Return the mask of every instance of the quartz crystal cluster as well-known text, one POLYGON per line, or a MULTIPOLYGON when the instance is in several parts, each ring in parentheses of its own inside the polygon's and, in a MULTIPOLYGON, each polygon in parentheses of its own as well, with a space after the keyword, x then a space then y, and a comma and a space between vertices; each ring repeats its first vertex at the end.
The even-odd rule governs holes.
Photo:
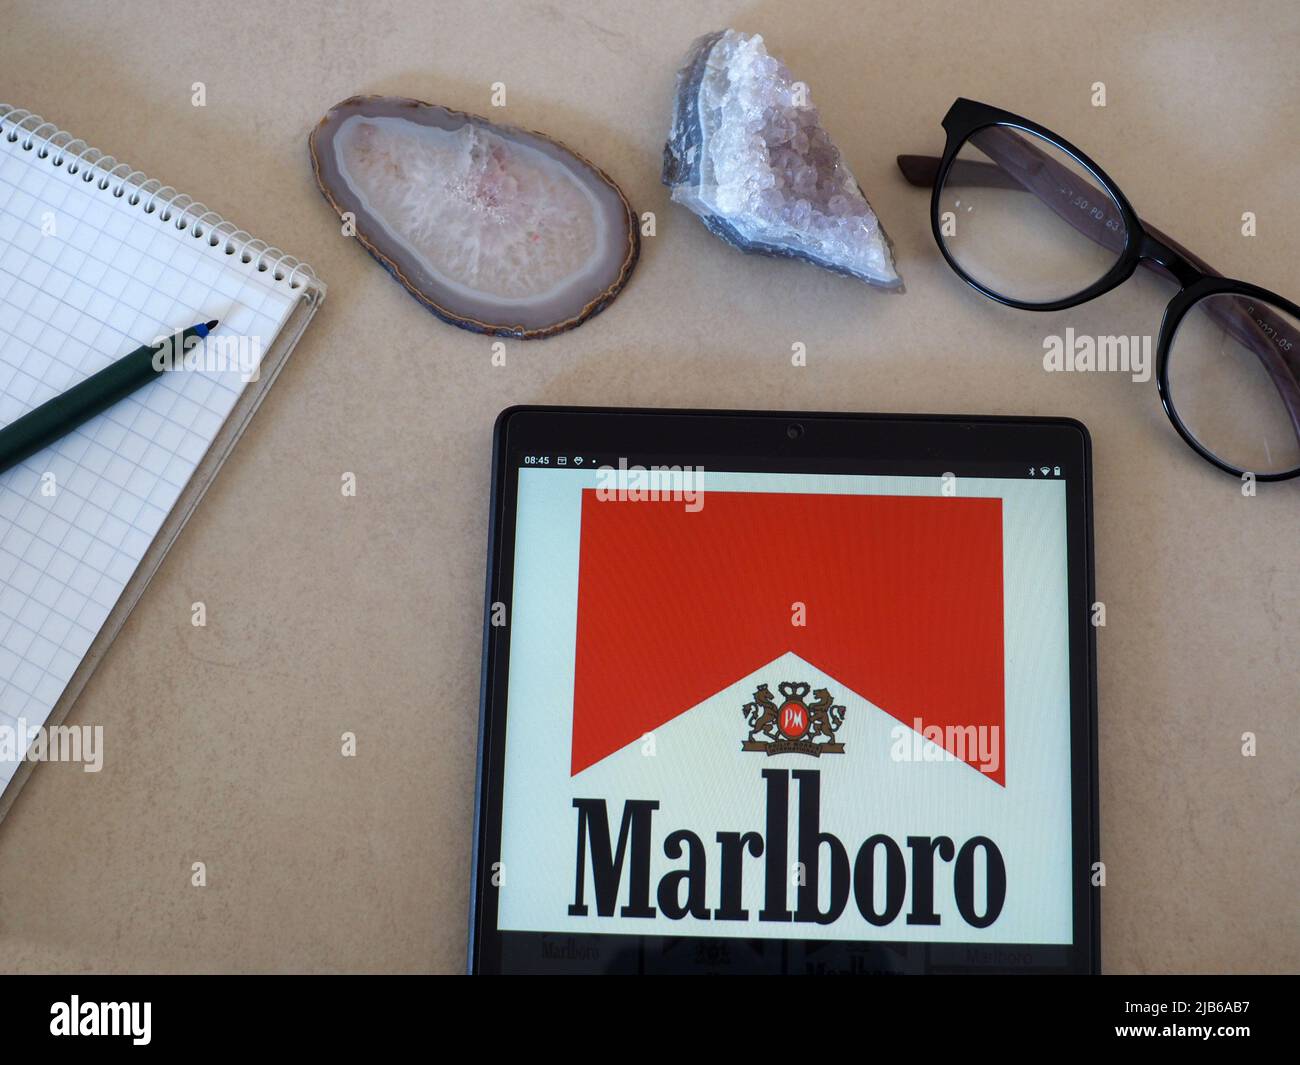
POLYGON ((839 151, 823 127, 805 84, 795 81, 786 66, 768 54, 761 37, 726 29, 697 39, 677 79, 672 126, 664 155, 663 182, 672 189, 672 199, 694 211, 716 235, 745 251, 802 259, 887 289, 901 289, 888 238, 839 151))

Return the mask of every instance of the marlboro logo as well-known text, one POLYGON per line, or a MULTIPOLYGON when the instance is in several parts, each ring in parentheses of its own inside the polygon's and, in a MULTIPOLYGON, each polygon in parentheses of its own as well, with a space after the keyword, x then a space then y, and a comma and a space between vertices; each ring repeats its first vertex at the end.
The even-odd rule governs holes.
POLYGON ((617 828, 604 798, 575 798, 577 845, 574 900, 567 910, 570 917, 589 917, 588 873, 597 917, 693 919, 701 921, 749 921, 752 913, 744 904, 744 878, 757 872, 762 881, 763 905, 756 918, 761 922, 834 924, 850 907, 867 923, 879 927, 895 923, 909 902, 906 925, 942 925, 936 892, 945 891, 964 923, 977 929, 991 926, 1001 914, 1007 893, 1007 869, 1000 847, 989 837, 975 836, 960 842, 948 836, 908 835, 903 843, 879 832, 849 844, 821 827, 821 782, 818 770, 763 769, 766 812, 761 826, 742 831, 718 831, 711 842, 688 829, 665 831, 655 825, 657 800, 627 800, 616 814, 617 828), (650 873, 654 854, 689 858, 686 867, 666 871, 656 886, 650 873), (798 803, 793 803, 797 845, 793 856, 789 849, 793 781, 798 788, 798 803), (791 881, 791 858, 798 862, 797 891, 791 881), (711 859, 718 871, 711 877, 711 859))
POLYGON ((744 752, 813 756, 843 752, 844 707, 849 691, 974 767, 997 766, 981 776, 1006 786, 1001 499, 711 491, 707 505, 692 512, 670 501, 602 499, 590 488, 582 496, 570 775, 576 775, 790 653, 836 684, 811 691, 807 681, 777 675, 759 687, 743 710, 746 729, 738 737, 744 752), (995 737, 988 759, 949 738, 969 735, 995 737))
POLYGON ((836 742, 835 736, 844 720, 845 707, 833 705, 834 700, 827 689, 816 689, 811 703, 806 700, 812 686, 804 682, 782 682, 778 686, 782 701, 778 704, 767 684, 761 684, 755 692, 753 701, 741 708, 750 728, 748 739, 741 744, 742 750, 770 755, 793 753, 814 756, 844 753, 844 743, 836 742))

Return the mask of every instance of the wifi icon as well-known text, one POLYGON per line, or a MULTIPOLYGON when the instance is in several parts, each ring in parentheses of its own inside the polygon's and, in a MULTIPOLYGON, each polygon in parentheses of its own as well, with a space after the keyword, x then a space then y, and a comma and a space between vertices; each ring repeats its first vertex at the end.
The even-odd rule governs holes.
POLYGON ((1041 466, 1040 469, 1041 474, 1045 476, 1049 473, 1049 466, 1041 466))

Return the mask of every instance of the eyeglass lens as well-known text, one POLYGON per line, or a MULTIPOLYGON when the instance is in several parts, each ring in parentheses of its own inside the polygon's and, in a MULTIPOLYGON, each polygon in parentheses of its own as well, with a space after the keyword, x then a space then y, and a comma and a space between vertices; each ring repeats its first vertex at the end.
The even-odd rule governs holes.
POLYGON ((985 289, 1021 303, 1051 303, 1078 295, 1105 276, 1118 261, 1126 242, 1126 228, 1117 203, 1087 168, 1049 141, 1034 134, 1005 126, 990 126, 976 131, 963 143, 941 185, 937 219, 943 245, 962 271, 985 289))

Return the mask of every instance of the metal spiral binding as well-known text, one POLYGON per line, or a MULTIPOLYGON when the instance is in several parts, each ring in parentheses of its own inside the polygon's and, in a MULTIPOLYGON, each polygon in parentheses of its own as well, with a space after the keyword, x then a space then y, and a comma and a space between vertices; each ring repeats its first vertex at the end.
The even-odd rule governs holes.
POLYGON ((311 266, 252 236, 201 203, 107 155, 29 111, 0 103, 0 135, 11 143, 19 143, 25 151, 35 150, 42 160, 53 154, 53 166, 68 165, 68 172, 121 199, 125 195, 132 206, 143 204, 145 214, 158 214, 160 219, 199 240, 206 236, 211 248, 223 245, 225 255, 239 255, 242 263, 255 263, 259 273, 271 271, 276 282, 287 280, 292 290, 319 286, 318 278, 311 266))

